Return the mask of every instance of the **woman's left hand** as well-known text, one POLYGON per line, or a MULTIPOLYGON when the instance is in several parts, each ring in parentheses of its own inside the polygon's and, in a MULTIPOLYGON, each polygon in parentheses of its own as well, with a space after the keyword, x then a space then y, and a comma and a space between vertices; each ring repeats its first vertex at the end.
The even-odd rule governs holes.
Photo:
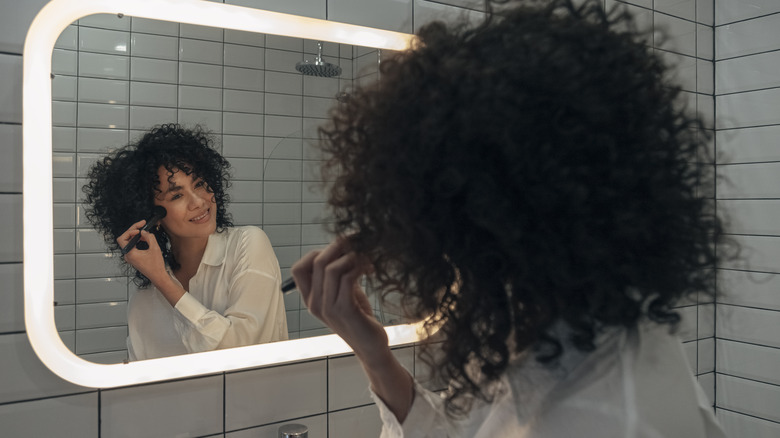
POLYGON ((387 335, 383 327, 375 317, 368 298, 358 283, 358 279, 368 270, 368 265, 355 254, 348 251, 345 240, 338 240, 321 251, 312 251, 294 264, 291 271, 304 301, 310 312, 324 323, 347 342, 361 359, 369 363, 374 356, 384 356, 385 350, 389 350, 387 335))
POLYGON ((163 277, 168 277, 163 259, 161 250, 154 235, 141 229, 147 221, 143 220, 133 224, 128 230, 117 238, 117 242, 122 249, 129 243, 132 238, 140 232, 141 236, 139 242, 145 242, 149 247, 144 250, 133 248, 124 255, 124 260, 152 281, 152 283, 163 277))

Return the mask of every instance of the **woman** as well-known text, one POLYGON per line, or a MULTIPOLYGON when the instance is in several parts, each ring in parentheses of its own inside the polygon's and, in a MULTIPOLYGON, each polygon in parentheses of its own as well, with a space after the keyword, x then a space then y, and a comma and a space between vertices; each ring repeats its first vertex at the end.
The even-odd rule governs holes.
POLYGON ((721 241, 721 223, 701 194, 712 181, 705 136, 698 119, 677 105, 680 88, 664 80, 667 68, 634 28, 628 16, 604 13, 597 1, 554 0, 513 8, 503 6, 476 28, 430 24, 419 30, 419 44, 382 62, 382 80, 374 86, 360 89, 334 111, 330 125, 321 131, 332 185, 328 201, 335 214, 336 243, 304 256, 293 268, 294 279, 308 307, 351 346, 369 378, 384 425, 383 437, 723 437, 711 409, 689 368, 678 340, 669 333, 680 319, 673 307, 684 297, 714 294, 715 244, 721 241), (400 294, 409 317, 421 319, 438 342, 425 342, 423 359, 450 385, 442 398, 419 385, 391 354, 383 327, 377 323, 356 280, 368 271, 386 293, 400 294))
POLYGON ((140 233, 140 244, 125 253, 123 259, 135 272, 134 280, 139 289, 130 299, 128 311, 128 352, 131 361, 285 340, 288 336, 283 297, 280 291, 280 268, 268 238, 260 228, 250 226, 234 227, 226 210, 229 162, 211 147, 212 141, 200 128, 186 129, 178 125, 169 124, 153 128, 137 142, 112 152, 90 168, 88 184, 84 186, 88 220, 103 234, 110 249, 117 250, 127 247, 133 237, 140 233), (167 213, 151 232, 142 230, 150 213, 156 205, 164 207, 167 213))

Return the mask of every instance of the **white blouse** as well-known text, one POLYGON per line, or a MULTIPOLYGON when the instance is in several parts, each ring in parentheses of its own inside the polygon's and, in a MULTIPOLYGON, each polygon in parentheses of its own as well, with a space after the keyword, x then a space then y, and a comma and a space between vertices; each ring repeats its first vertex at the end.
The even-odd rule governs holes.
MULTIPOLYGON (((285 340, 289 339, 283 296, 280 288, 281 278, 279 264, 269 240, 261 229, 251 226, 224 229, 210 236, 203 257, 196 273, 189 282, 189 291, 172 307, 154 286, 136 291, 130 299, 128 307, 128 351, 130 360, 141 360, 285 340)), ((176 283, 180 284, 169 268, 168 273, 176 283)))
POLYGON ((614 330, 598 339, 596 351, 586 354, 566 348, 561 360, 561 368, 549 370, 532 359, 515 364, 492 388, 495 398, 492 403, 476 402, 466 419, 454 421, 445 417, 442 398, 416 383, 413 404, 402 426, 378 396, 374 395, 383 423, 382 438, 461 438, 513 437, 523 438, 726 438, 715 419, 712 404, 708 401, 687 363, 680 341, 668 333, 668 328, 645 324, 637 330, 614 330))

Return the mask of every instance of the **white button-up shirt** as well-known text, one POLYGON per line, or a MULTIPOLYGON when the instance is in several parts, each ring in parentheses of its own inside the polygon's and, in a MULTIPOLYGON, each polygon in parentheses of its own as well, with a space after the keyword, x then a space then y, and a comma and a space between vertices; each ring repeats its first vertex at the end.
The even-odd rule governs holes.
POLYGON ((402 426, 378 397, 374 395, 383 423, 382 438, 468 438, 506 437, 526 438, 726 438, 715 419, 712 404, 707 399, 688 366, 680 341, 668 333, 668 328, 644 323, 639 329, 612 331, 598 338, 596 351, 588 353, 576 352, 568 345, 557 369, 546 368, 532 359, 515 362, 499 382, 490 388, 495 397, 492 403, 476 402, 466 419, 456 421, 446 418, 442 398, 416 384, 414 402, 402 426))
MULTIPOLYGON (((280 289, 281 279, 279 264, 269 240, 261 229, 251 226, 224 229, 210 236, 203 257, 196 273, 189 282, 189 291, 172 307, 154 286, 136 291, 131 298, 128 307, 128 349, 130 360, 140 360, 277 341, 289 339, 283 295, 280 289)), ((169 275, 178 283, 169 268, 169 275)))

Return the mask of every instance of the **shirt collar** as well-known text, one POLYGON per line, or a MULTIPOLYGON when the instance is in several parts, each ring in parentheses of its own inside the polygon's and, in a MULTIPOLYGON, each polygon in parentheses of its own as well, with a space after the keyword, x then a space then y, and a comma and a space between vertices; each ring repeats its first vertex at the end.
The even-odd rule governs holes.
POLYGON ((224 261, 226 256, 227 238, 228 233, 227 228, 223 230, 212 233, 209 237, 205 251, 201 261, 202 263, 213 266, 220 266, 224 261))

